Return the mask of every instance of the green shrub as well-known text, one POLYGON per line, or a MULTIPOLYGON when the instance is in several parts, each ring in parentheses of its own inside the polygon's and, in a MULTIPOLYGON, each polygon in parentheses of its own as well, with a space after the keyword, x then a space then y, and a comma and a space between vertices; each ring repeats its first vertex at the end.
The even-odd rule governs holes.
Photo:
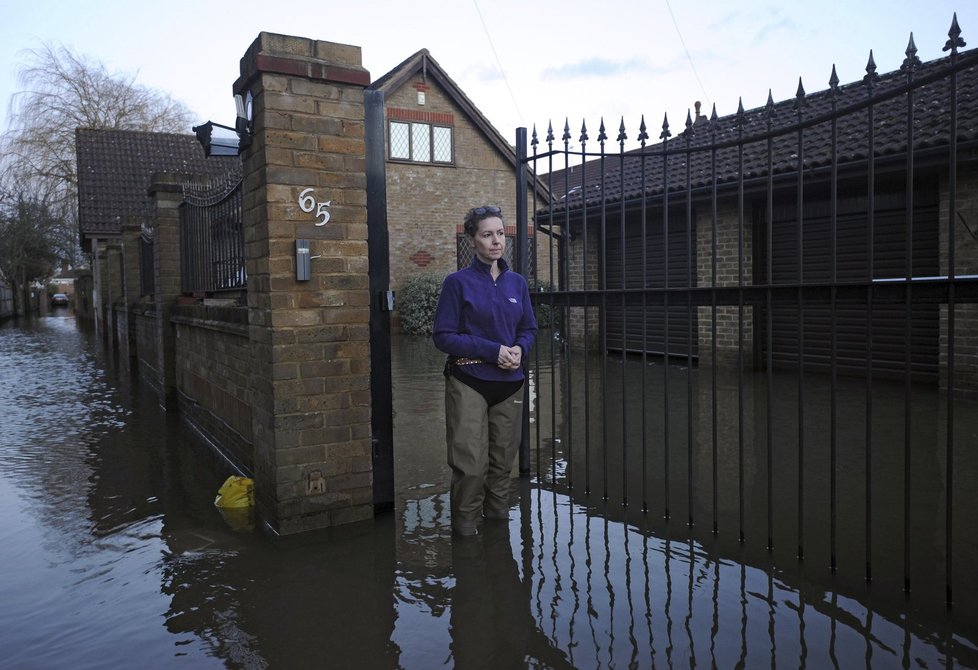
POLYGON ((407 280, 397 295, 397 300, 396 304, 401 326, 406 333, 414 335, 428 335, 432 333, 434 315, 436 309, 444 276, 439 274, 427 273, 414 276, 407 280))
MULTIPOLYGON (((553 310, 548 302, 548 298, 544 298, 540 304, 535 305, 534 311, 537 322, 539 328, 549 328, 556 325, 554 322, 553 310)), ((528 280, 528 287, 531 294, 537 292, 551 292, 555 290, 554 286, 545 281, 532 278, 528 280)))

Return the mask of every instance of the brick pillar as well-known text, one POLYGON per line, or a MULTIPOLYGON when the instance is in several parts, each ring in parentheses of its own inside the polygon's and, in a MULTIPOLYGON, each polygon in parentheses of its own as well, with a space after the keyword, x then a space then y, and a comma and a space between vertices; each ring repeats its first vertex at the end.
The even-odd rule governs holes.
POLYGON ((132 370, 132 362, 136 355, 135 333, 129 318, 131 308, 140 299, 139 243, 141 228, 139 221, 130 219, 123 223, 121 258, 122 263, 121 270, 122 301, 124 305, 124 312, 117 315, 119 322, 118 336, 119 342, 120 362, 132 370))
POLYGON ((154 297, 156 320, 157 379, 155 385, 160 396, 160 404, 165 408, 175 408, 175 332, 170 322, 172 306, 181 294, 180 257, 180 222, 179 207, 183 200, 182 176, 172 173, 157 173, 153 175, 149 195, 155 199, 156 213, 154 224, 154 247, 153 251, 155 292, 154 297))
POLYGON ((140 237, 142 229, 141 221, 134 219, 129 219, 123 224, 122 243, 122 288, 126 306, 131 306, 138 302, 141 294, 140 279, 140 264, 139 253, 140 237))
POLYGON ((252 371, 254 458, 258 512, 274 531, 284 535, 373 518, 369 371, 369 299, 363 91, 370 76, 361 66, 361 48, 262 32, 241 60, 241 75, 233 91, 254 96, 253 145, 243 153, 245 230, 252 371), (296 238, 310 239, 311 275, 309 281, 296 281, 296 238), (328 202, 329 223, 317 227, 316 211, 302 211, 298 195, 308 187, 317 204, 328 202))
POLYGON ((97 238, 93 238, 91 243, 92 249, 93 298, 92 306, 96 333, 104 339, 106 335, 106 328, 105 315, 103 307, 107 301, 103 292, 105 284, 104 277, 105 257, 104 240, 97 238))
POLYGON ((122 295, 122 254, 120 241, 117 239, 105 244, 102 268, 102 294, 106 341, 111 351, 118 351, 117 321, 115 311, 116 303, 122 295))

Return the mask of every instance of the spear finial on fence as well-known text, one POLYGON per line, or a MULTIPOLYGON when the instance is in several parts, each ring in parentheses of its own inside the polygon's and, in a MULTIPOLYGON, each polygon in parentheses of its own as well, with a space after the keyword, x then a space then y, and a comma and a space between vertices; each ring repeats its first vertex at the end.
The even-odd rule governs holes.
POLYGON ((625 140, 627 139, 625 128, 624 119, 622 115, 620 123, 619 132, 617 140, 623 149, 625 140))
POLYGON ((769 93, 765 107, 765 111, 768 119, 769 120, 773 118, 774 110, 774 103, 773 98, 772 91, 769 87, 769 93))
POLYGON ((644 118, 644 113, 641 117, 640 127, 639 125, 640 132, 638 138, 640 142, 643 149, 649 136, 647 132, 647 127, 644 118))
POLYGON ((565 145, 565 151, 569 141, 571 137, 569 126, 569 120, 565 116, 565 122, 564 131, 562 139, 565 145))
POLYGON ((552 145, 555 138, 554 136, 553 129, 552 121, 548 121, 548 128, 546 141, 548 145, 552 150, 552 145))
POLYGON ((662 131, 660 134, 659 138, 665 141, 671 136, 671 132, 669 130, 669 125, 667 115, 665 112, 662 127, 662 131))
POLYGON ((531 142, 530 143, 533 148, 535 152, 536 147, 539 143, 536 126, 534 122, 531 138, 531 142))
POLYGON ((687 118, 685 124, 685 129, 684 133, 688 136, 694 135, 692 116, 691 118, 691 113, 689 109, 687 109, 687 118))
POLYGON ((581 134, 579 140, 582 146, 582 152, 585 143, 589 138, 586 127, 586 123, 582 120, 581 134))
POLYGON ((921 63, 920 59, 916 56, 918 50, 917 49, 914 42, 913 34, 911 31, 907 48, 905 52, 906 57, 901 66, 901 70, 908 71, 914 71, 921 63))
POLYGON ((745 112, 741 96, 738 101, 738 108, 736 114, 736 120, 738 127, 742 128, 746 123, 745 112))
POLYGON ((872 48, 869 53, 868 61, 865 70, 867 74, 863 77, 863 82, 871 87, 880 77, 878 73, 873 54, 872 48))
POLYGON ((709 120, 711 131, 715 132, 719 128, 718 117, 715 103, 713 103, 711 115, 709 120))
POLYGON ((965 41, 960 37, 961 33, 956 16, 956 12, 954 12, 951 26, 948 33, 949 39, 943 48, 943 51, 950 51, 954 54, 957 53, 957 49, 966 46, 965 41))
POLYGON ((602 145, 602 150, 607 139, 607 136, 604 121, 602 116, 601 118, 599 128, 598 142, 602 145))
POLYGON ((797 110, 801 110, 805 103, 805 99, 806 93, 802 83, 802 79, 800 76, 795 96, 795 101, 794 105, 797 110))
POLYGON ((837 94, 838 90, 839 78, 837 75, 836 68, 835 64, 833 64, 831 73, 829 81, 830 90, 832 95, 837 94))

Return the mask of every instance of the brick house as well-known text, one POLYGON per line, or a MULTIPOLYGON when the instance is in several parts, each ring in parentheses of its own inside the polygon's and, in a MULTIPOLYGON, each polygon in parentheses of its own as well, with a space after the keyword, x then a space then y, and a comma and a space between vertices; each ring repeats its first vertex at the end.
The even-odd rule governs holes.
MULTIPOLYGON (((380 92, 384 95, 387 204, 387 219, 389 232, 391 287, 396 291, 411 277, 423 273, 447 274, 467 265, 473 256, 463 238, 462 217, 469 208, 483 203, 502 206, 508 235, 515 236, 516 208, 515 178, 516 162, 515 150, 425 49, 421 49, 372 84, 367 90, 380 92)), ((528 214, 539 205, 541 188, 528 187, 528 214)), ((507 245, 506 258, 512 263, 513 243, 507 245)), ((534 236, 531 222, 527 232, 532 248, 534 236)), ((539 276, 546 276, 546 267, 538 267, 539 276)))

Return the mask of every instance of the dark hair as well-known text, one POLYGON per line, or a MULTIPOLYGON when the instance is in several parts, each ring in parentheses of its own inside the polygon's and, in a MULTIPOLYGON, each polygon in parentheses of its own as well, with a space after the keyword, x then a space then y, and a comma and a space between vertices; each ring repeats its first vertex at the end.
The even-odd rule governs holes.
POLYGON ((481 206, 470 209, 466 214, 464 218, 464 232, 470 237, 475 237, 478 230, 478 223, 485 219, 496 217, 502 219, 503 216, 501 208, 494 206, 481 206))

